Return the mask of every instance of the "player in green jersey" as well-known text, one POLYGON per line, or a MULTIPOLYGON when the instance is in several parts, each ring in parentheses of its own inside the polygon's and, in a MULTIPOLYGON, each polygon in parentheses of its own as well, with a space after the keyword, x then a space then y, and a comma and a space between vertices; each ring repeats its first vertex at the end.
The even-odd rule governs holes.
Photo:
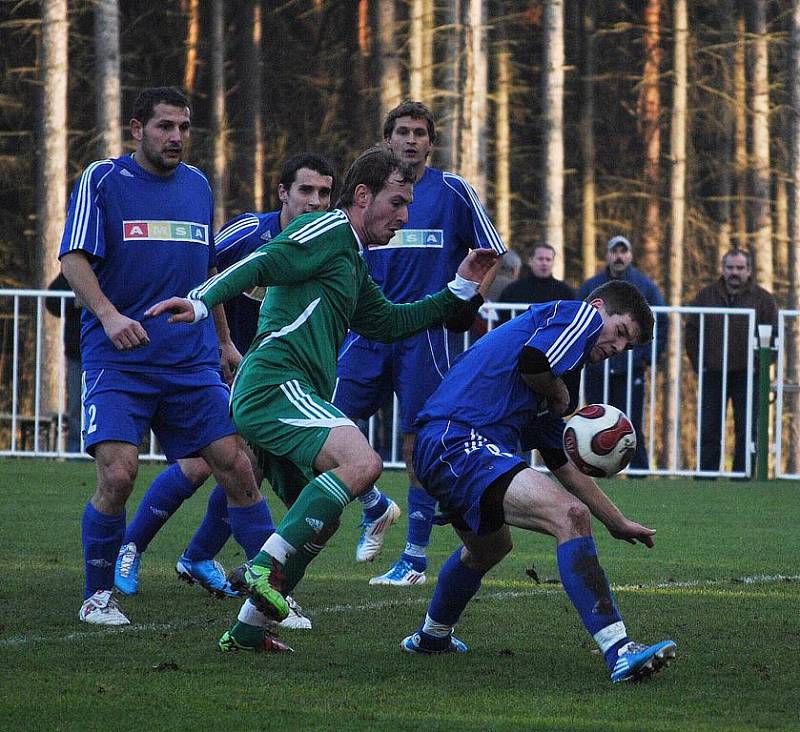
POLYGON ((382 460, 355 425, 330 403, 335 383, 337 353, 349 328, 378 342, 400 340, 471 308, 478 286, 498 257, 492 250, 474 249, 462 262, 453 281, 445 289, 411 304, 391 304, 369 275, 361 254, 365 246, 384 246, 407 221, 407 209, 412 197, 413 171, 397 160, 385 145, 366 150, 353 164, 346 175, 337 209, 327 213, 302 215, 268 244, 189 293, 188 298, 171 298, 152 307, 147 314, 155 317, 171 311, 170 322, 197 322, 217 305, 255 286, 270 287, 260 312, 258 334, 239 369, 231 399, 233 417, 239 431, 253 447, 268 479, 290 509, 258 555, 230 575, 231 583, 247 595, 255 606, 246 603, 235 627, 220 639, 220 649, 259 648, 263 643, 263 620, 255 608, 270 619, 282 620, 288 611, 284 596, 291 592, 337 526, 345 505, 371 487, 382 471, 382 460))

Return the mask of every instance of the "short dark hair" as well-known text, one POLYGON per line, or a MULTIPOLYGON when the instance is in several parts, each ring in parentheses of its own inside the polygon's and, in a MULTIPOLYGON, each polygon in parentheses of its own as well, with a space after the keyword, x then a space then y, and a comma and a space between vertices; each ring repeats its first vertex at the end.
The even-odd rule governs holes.
POLYGON ((154 87, 142 90, 134 102, 133 113, 133 118, 137 120, 144 126, 154 115, 154 109, 159 103, 163 103, 172 106, 191 109, 191 105, 188 97, 178 87, 154 87))
POLYGON ((731 249, 724 254, 722 258, 722 265, 725 266, 726 260, 731 257, 736 256, 740 256, 745 257, 748 268, 752 270, 752 256, 750 252, 745 250, 735 248, 731 249))
POLYGON ((435 124, 432 112, 427 106, 420 102, 406 99, 388 113, 385 119, 383 127, 383 136, 385 140, 389 139, 394 131, 395 123, 398 118, 407 116, 416 119, 423 119, 426 121, 430 142, 433 143, 436 139, 435 124))
POLYGON ((288 190, 295 181, 297 171, 302 168, 306 168, 316 172, 321 175, 331 177, 335 184, 336 176, 332 163, 326 158, 319 154, 311 152, 306 152, 292 156, 285 161, 282 167, 280 174, 279 182, 288 190))
POLYGON ((544 248, 550 250, 555 257, 556 253, 555 248, 551 245, 547 243, 539 243, 534 245, 531 251, 530 257, 534 255, 537 249, 544 248))
POLYGON ((629 314, 632 320, 639 325, 640 331, 639 345, 652 342, 654 325, 654 317, 650 306, 640 291, 632 284, 623 280, 611 280, 594 289, 586 298, 586 303, 596 299, 603 299, 606 313, 610 315, 622 315, 629 314))
POLYGON ((387 180, 393 173, 398 172, 403 183, 411 183, 415 182, 415 174, 412 168, 398 159, 387 145, 382 144, 370 148, 359 155, 346 172, 341 192, 335 207, 344 207, 351 206, 354 202, 354 193, 357 186, 363 184, 367 186, 373 195, 377 195, 384 187, 387 180))

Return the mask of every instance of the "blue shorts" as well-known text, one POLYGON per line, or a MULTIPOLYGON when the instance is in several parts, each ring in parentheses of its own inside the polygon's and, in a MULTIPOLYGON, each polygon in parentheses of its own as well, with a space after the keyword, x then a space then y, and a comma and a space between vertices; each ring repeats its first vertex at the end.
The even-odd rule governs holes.
POLYGON ((87 451, 92 455, 94 446, 104 441, 120 441, 139 446, 150 428, 154 432, 165 455, 171 461, 191 456, 218 439, 237 433, 229 414, 229 389, 223 382, 218 371, 213 369, 191 372, 158 373, 123 371, 107 369, 87 369, 83 374, 84 439, 87 451))
POLYGON ((503 491, 492 499, 501 501, 511 477, 530 465, 514 453, 514 447, 493 442, 491 438, 478 433, 467 425, 451 421, 433 421, 422 424, 417 433, 412 467, 427 492, 438 501, 440 509, 456 527, 465 528, 477 534, 490 533, 499 529, 503 522, 502 513, 498 514, 497 506, 488 505, 483 497, 499 486, 503 491), (509 476, 508 482, 499 481, 503 476, 509 476))
POLYGON ((349 333, 340 352, 337 367, 337 384, 332 403, 351 419, 367 419, 390 401, 394 392, 398 398, 402 433, 414 433, 414 420, 427 399, 439 385, 454 359, 463 349, 463 334, 452 334, 442 326, 424 331, 397 343, 387 344, 370 341, 354 333, 349 333))

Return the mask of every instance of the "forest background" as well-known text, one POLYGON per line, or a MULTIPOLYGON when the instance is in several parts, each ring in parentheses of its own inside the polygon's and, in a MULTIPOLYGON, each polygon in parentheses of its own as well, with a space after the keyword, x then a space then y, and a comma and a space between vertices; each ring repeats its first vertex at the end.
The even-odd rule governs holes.
MULTIPOLYGON (((379 139, 384 113, 406 96, 423 101, 434 109, 439 133, 432 164, 462 174, 478 190, 506 243, 524 257, 536 242, 548 242, 558 251, 556 274, 576 286, 603 265, 606 239, 624 233, 633 244, 636 265, 658 283, 669 305, 683 305, 718 274, 720 256, 732 246, 752 251, 756 281, 777 295, 781 307, 797 307, 800 276, 800 0, 657 0, 597 2, 590 0, 169 0, 156 4, 139 0, 0 0, 0 287, 46 287, 58 270, 57 254, 69 190, 88 162, 131 149, 127 128, 133 99, 144 86, 171 84, 183 87, 193 98, 193 141, 188 159, 207 172, 216 196, 215 226, 243 211, 277 209, 277 175, 285 157, 309 149, 327 154, 343 172, 359 152, 379 139)), ((45 348, 58 349, 58 325, 46 316, 45 348)))

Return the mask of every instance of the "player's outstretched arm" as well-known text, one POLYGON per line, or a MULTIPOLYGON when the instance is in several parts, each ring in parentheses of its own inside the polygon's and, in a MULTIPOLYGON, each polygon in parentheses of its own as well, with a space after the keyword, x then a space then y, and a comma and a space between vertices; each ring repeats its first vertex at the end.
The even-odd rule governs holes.
POLYGON ((498 257, 495 251, 488 249, 472 249, 462 261, 457 270, 457 274, 467 280, 480 284, 492 268, 498 257))
POLYGON ((208 316, 208 311, 202 301, 196 300, 190 300, 186 298, 173 297, 166 300, 160 301, 148 309, 145 313, 145 317, 154 317, 162 314, 168 312, 172 313, 168 320, 171 324, 180 322, 193 323, 208 316), (198 308, 198 305, 203 307, 198 308))
POLYGON ((652 549, 654 543, 655 529, 649 528, 627 518, 616 506, 592 478, 579 471, 573 464, 568 462, 554 471, 554 475, 567 490, 587 505, 594 516, 604 524, 611 535, 615 538, 620 539, 632 544, 639 542, 652 549))

